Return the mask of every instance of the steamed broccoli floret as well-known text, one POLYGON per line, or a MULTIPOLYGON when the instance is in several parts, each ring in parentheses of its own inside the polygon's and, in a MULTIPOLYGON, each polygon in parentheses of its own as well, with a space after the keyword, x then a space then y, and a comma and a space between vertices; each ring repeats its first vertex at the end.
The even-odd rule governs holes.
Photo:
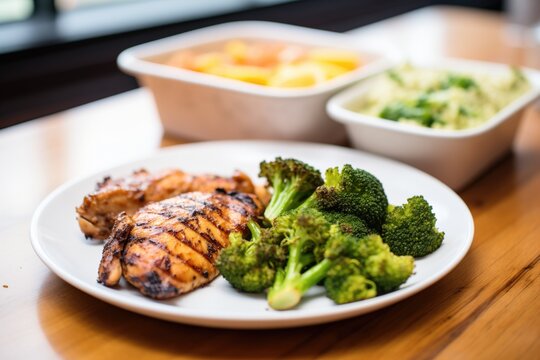
POLYGON ((359 238, 343 235, 339 237, 331 237, 328 241, 326 246, 325 259, 315 266, 318 267, 327 262, 327 272, 324 283, 328 296, 337 303, 343 303, 357 301, 388 292, 397 288, 411 276, 414 268, 414 259, 409 256, 396 256, 390 250, 387 244, 384 244, 380 236, 376 234, 369 235, 359 238))
POLYGON ((323 183, 320 172, 311 166, 301 161, 294 159, 284 159, 278 157, 273 161, 267 162, 265 161, 261 162, 259 176, 266 178, 273 190, 271 199, 263 215, 271 221, 288 210, 296 208, 314 192, 317 187, 323 183))
POLYGON ((414 258, 410 256, 399 256, 392 253, 388 245, 384 243, 379 235, 370 235, 361 239, 360 244, 360 252, 363 260, 365 275, 376 283, 379 294, 388 292, 396 289, 410 277, 414 268, 414 258))
POLYGON ((377 294, 377 288, 374 282, 366 277, 361 264, 359 260, 348 258, 340 258, 328 271, 325 279, 324 284, 328 297, 338 304, 347 303, 375 297, 377 294))
POLYGON ((424 105, 420 106, 418 103, 408 104, 402 101, 394 101, 384 107, 382 111, 379 114, 380 117, 388 120, 398 121, 401 119, 414 120, 427 127, 431 127, 436 120, 433 110, 428 106, 424 105))
POLYGON ((450 74, 447 79, 441 82, 440 87, 442 89, 447 89, 452 87, 456 87, 464 89, 468 89, 474 87, 478 87, 478 86, 474 79, 468 76, 456 74, 450 74))
POLYGON ((272 230, 283 236, 283 244, 288 247, 288 260, 284 269, 278 270, 275 281, 268 293, 268 301, 270 306, 277 310, 283 310, 291 308, 298 304, 306 291, 324 278, 327 269, 317 268, 315 272, 311 266, 308 270, 304 270, 315 262, 314 252, 326 243, 330 235, 331 225, 318 210, 308 208, 300 211, 287 213, 274 221, 272 230))
POLYGON ((261 229, 253 219, 247 223, 251 233, 251 240, 243 239, 240 232, 231 233, 229 237, 231 244, 221 252, 216 264, 223 277, 235 288, 242 291, 259 293, 272 286, 275 278, 276 270, 285 264, 286 256, 285 250, 276 241, 272 236, 267 229, 261 229))
POLYGON ((414 261, 413 257, 400 257, 391 253, 388 245, 384 244, 380 236, 375 234, 357 237, 350 231, 352 224, 344 222, 347 217, 338 218, 338 222, 332 224, 326 219, 328 215, 311 208, 306 208, 277 218, 273 227, 283 234, 289 247, 289 256, 286 268, 278 272, 274 284, 269 291, 268 300, 271 307, 278 310, 283 310, 291 308, 298 304, 307 290, 323 280, 330 297, 339 303, 355 301, 375 296, 378 288, 382 292, 393 290, 407 280, 413 271, 414 261))
POLYGON ((368 277, 376 283, 379 294, 386 293, 395 290, 411 276, 414 269, 414 258, 410 256, 398 256, 389 251, 373 255, 365 261, 365 271, 368 277))
POLYGON ((337 212, 332 212, 322 211, 323 215, 329 223, 338 225, 341 231, 345 233, 348 233, 356 237, 360 238, 372 233, 374 233, 374 231, 370 229, 362 219, 354 215, 341 213, 337 212))
POLYGON ((392 252, 398 255, 410 255, 414 257, 421 257, 432 253, 440 247, 444 237, 444 232, 440 232, 436 227, 436 218, 431 206, 422 196, 415 196, 408 199, 406 204, 399 206, 389 206, 387 218, 385 223, 382 228, 382 235, 384 242, 388 244, 392 252))
POLYGON ((330 211, 354 215, 359 217, 366 222, 367 225, 375 230, 380 231, 381 227, 385 220, 388 206, 388 201, 383 187, 380 181, 372 174, 364 170, 353 167, 347 164, 343 166, 340 172, 338 167, 326 169, 324 184, 318 187, 315 192, 301 207, 315 207, 325 211, 330 211))
POLYGON ((319 246, 314 250, 314 254, 317 261, 321 261, 325 258, 340 256, 344 254, 350 255, 352 253, 356 252, 358 247, 357 240, 375 232, 368 227, 363 220, 354 215, 341 213, 320 211, 321 215, 332 225, 329 240, 324 246, 319 246), (335 236, 340 234, 351 235, 347 237, 341 236, 335 236))
POLYGON ((351 248, 346 254, 350 257, 358 260, 362 263, 363 275, 375 282, 379 294, 393 290, 397 288, 411 276, 414 268, 414 259, 410 256, 398 256, 392 253, 389 246, 383 242, 382 238, 376 234, 372 234, 363 237, 358 240, 355 246, 351 248))

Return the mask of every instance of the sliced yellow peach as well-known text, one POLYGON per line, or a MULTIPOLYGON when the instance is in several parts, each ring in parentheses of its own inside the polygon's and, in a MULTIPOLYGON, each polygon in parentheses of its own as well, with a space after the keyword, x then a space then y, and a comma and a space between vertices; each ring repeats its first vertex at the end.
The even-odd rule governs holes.
POLYGON ((305 63, 307 64, 311 64, 314 66, 319 67, 324 74, 326 80, 332 79, 350 71, 351 70, 342 66, 331 63, 325 62, 309 61, 305 63))
POLYGON ((197 71, 203 72, 207 72, 209 69, 227 64, 231 62, 230 58, 226 54, 219 52, 207 52, 209 53, 204 53, 196 56, 193 61, 193 69, 197 71))
POLYGON ((268 84, 269 86, 294 88, 295 87, 307 87, 317 85, 325 80, 325 75, 321 67, 310 64, 299 64, 297 65, 285 65, 280 67, 276 73, 270 80, 268 84))
POLYGON ((328 63, 336 65, 341 66, 349 70, 355 69, 360 65, 360 61, 359 56, 355 53, 351 51, 344 50, 338 49, 320 48, 316 48, 309 51, 307 56, 311 60, 319 62, 328 63))

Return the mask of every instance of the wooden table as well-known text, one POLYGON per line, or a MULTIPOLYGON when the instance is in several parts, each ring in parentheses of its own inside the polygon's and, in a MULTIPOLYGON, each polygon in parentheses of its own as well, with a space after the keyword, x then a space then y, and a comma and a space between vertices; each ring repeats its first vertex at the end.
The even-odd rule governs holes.
MULTIPOLYGON (((513 151, 460 194, 472 211, 476 227, 475 239, 471 250, 459 266, 441 281, 409 299, 371 314, 324 325, 282 330, 248 331, 210 329, 165 322, 125 311, 91 297, 62 281, 45 267, 31 249, 28 234, 32 212, 46 194, 66 180, 152 153, 157 147, 179 142, 163 137, 150 96, 143 90, 138 90, 0 131, 0 242, 0 359, 89 358, 220 358, 243 359, 289 357, 294 358, 361 359, 382 358, 515 359, 540 358, 540 288, 538 263, 540 256, 540 109, 530 108, 522 123, 513 151)), ((449 55, 538 66, 539 50, 509 45, 504 21, 499 15, 449 8, 437 8, 420 11, 355 31, 358 41, 389 42, 414 56, 449 55)))

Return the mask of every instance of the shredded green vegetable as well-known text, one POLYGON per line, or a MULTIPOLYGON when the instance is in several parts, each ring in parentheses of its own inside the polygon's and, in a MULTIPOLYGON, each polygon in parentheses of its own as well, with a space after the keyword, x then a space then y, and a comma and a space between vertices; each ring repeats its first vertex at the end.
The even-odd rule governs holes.
POLYGON ((503 108, 519 97, 530 89, 530 85, 521 71, 511 67, 507 73, 500 74, 460 73, 442 70, 418 68, 406 64, 378 76, 365 96, 349 106, 354 111, 403 123, 419 126, 442 129, 457 130, 473 128, 483 124, 503 108))

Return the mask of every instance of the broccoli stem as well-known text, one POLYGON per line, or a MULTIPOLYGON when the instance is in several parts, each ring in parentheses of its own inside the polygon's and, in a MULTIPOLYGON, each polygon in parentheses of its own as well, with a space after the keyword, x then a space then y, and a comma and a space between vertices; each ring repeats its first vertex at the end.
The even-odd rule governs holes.
POLYGON ((302 294, 298 289, 291 285, 284 285, 277 290, 270 289, 269 293, 268 302, 271 307, 276 310, 287 310, 292 308, 300 302, 302 294))
POLYGON ((316 194, 314 193, 308 197, 303 203, 299 205, 296 209, 298 211, 308 208, 315 208, 317 207, 316 194))
POLYGON ((274 194, 271 199, 264 213, 265 218, 271 221, 276 218, 282 214, 286 211, 296 207, 299 199, 298 187, 296 185, 294 181, 288 184, 274 188, 274 194))
POLYGON ((272 220, 279 215, 279 212, 275 211, 279 209, 278 201, 279 203, 280 199, 279 199, 284 189, 284 184, 279 177, 273 177, 272 184, 274 194, 271 198, 265 210, 265 216, 267 219, 272 220), (267 215, 275 216, 271 218, 267 215))
POLYGON ((251 234, 251 239, 250 239, 248 247, 246 251, 246 255, 252 255, 253 251, 257 248, 253 245, 261 240, 262 233, 259 225, 255 220, 251 219, 247 222, 247 226, 251 234))
POLYGON ((321 281, 326 275, 332 264, 332 261, 328 259, 325 259, 320 262, 302 274, 299 282, 299 286, 300 290, 303 294, 312 287, 321 281))
POLYGON ((247 224, 247 226, 251 233, 251 240, 254 241, 258 241, 261 237, 261 229, 259 225, 254 219, 250 219, 247 224))
POLYGON ((286 310, 292 308, 298 304, 303 296, 310 288, 314 286, 325 277, 332 263, 331 260, 325 259, 303 273, 300 272, 305 266, 312 262, 313 257, 309 256, 305 256, 301 252, 301 247, 295 244, 290 246, 290 250, 289 259, 284 272, 276 278, 274 285, 270 290, 268 296, 269 305, 276 310, 286 310))

